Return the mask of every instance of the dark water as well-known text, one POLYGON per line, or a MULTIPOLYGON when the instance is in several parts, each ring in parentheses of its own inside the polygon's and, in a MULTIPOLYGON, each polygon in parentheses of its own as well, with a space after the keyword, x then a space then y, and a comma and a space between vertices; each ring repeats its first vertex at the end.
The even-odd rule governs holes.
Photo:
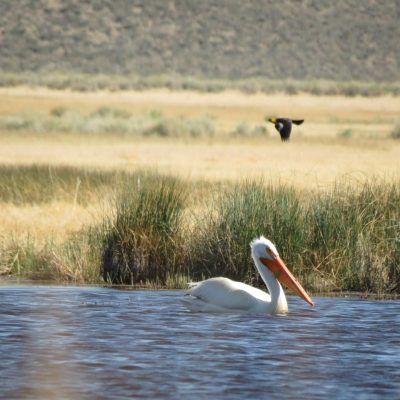
POLYGON ((180 302, 182 291, 126 291, 98 288, 34 287, 7 286, 0 289, 0 397, 6 399, 18 398, 47 399, 122 399, 126 398, 209 399, 400 399, 400 301, 371 301, 346 298, 314 298, 317 306, 313 309, 296 297, 289 297, 290 314, 286 316, 222 315, 189 313, 180 302))

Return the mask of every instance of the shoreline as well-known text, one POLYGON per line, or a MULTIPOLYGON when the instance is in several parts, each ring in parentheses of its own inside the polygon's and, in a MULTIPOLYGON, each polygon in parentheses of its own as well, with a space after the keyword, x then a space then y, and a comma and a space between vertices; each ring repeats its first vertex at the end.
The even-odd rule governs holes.
MULTIPOLYGON (((132 285, 120 284, 112 284, 100 283, 94 284, 53 280, 39 280, 20 277, 13 275, 0 275, 0 289, 6 287, 43 286, 69 288, 79 287, 112 289, 119 290, 125 290, 168 291, 184 291, 186 288, 178 287, 167 287, 164 285, 156 285, 152 284, 148 285, 140 285, 136 284, 132 285)), ((372 300, 400 300, 400 294, 362 292, 358 291, 354 291, 336 290, 338 291, 314 292, 309 292, 312 297, 346 298, 372 300)), ((293 293, 287 292, 288 295, 294 295, 293 293)))

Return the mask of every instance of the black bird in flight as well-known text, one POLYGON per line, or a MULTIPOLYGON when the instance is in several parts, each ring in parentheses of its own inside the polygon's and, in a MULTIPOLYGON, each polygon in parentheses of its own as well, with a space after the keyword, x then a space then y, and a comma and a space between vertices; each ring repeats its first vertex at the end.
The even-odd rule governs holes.
POLYGON ((292 124, 301 125, 304 121, 303 119, 299 120, 294 120, 287 118, 269 118, 268 121, 274 124, 281 137, 282 142, 283 141, 287 141, 289 140, 292 128, 292 124))

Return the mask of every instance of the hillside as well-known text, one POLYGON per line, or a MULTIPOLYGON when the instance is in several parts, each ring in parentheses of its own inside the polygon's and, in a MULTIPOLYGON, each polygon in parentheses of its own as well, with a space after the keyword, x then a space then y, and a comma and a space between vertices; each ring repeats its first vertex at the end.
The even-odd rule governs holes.
POLYGON ((281 1, 263 0, 242 1, 238 0, 116 0, 89 0, 84 2, 79 0, 1 0, 0 5, 0 70, 13 72, 30 71, 55 71, 118 74, 135 73, 142 75, 171 74, 236 79, 250 77, 308 79, 313 78, 339 80, 374 80, 381 81, 400 80, 400 2, 396 0, 340 0, 333 2, 329 0, 285 0, 281 1))

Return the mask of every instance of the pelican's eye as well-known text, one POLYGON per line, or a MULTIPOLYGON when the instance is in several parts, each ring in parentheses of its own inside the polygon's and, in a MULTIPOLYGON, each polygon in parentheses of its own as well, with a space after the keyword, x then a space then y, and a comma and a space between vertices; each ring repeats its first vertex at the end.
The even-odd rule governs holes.
POLYGON ((266 250, 267 255, 272 259, 276 259, 277 255, 274 250, 269 247, 267 247, 266 250))

